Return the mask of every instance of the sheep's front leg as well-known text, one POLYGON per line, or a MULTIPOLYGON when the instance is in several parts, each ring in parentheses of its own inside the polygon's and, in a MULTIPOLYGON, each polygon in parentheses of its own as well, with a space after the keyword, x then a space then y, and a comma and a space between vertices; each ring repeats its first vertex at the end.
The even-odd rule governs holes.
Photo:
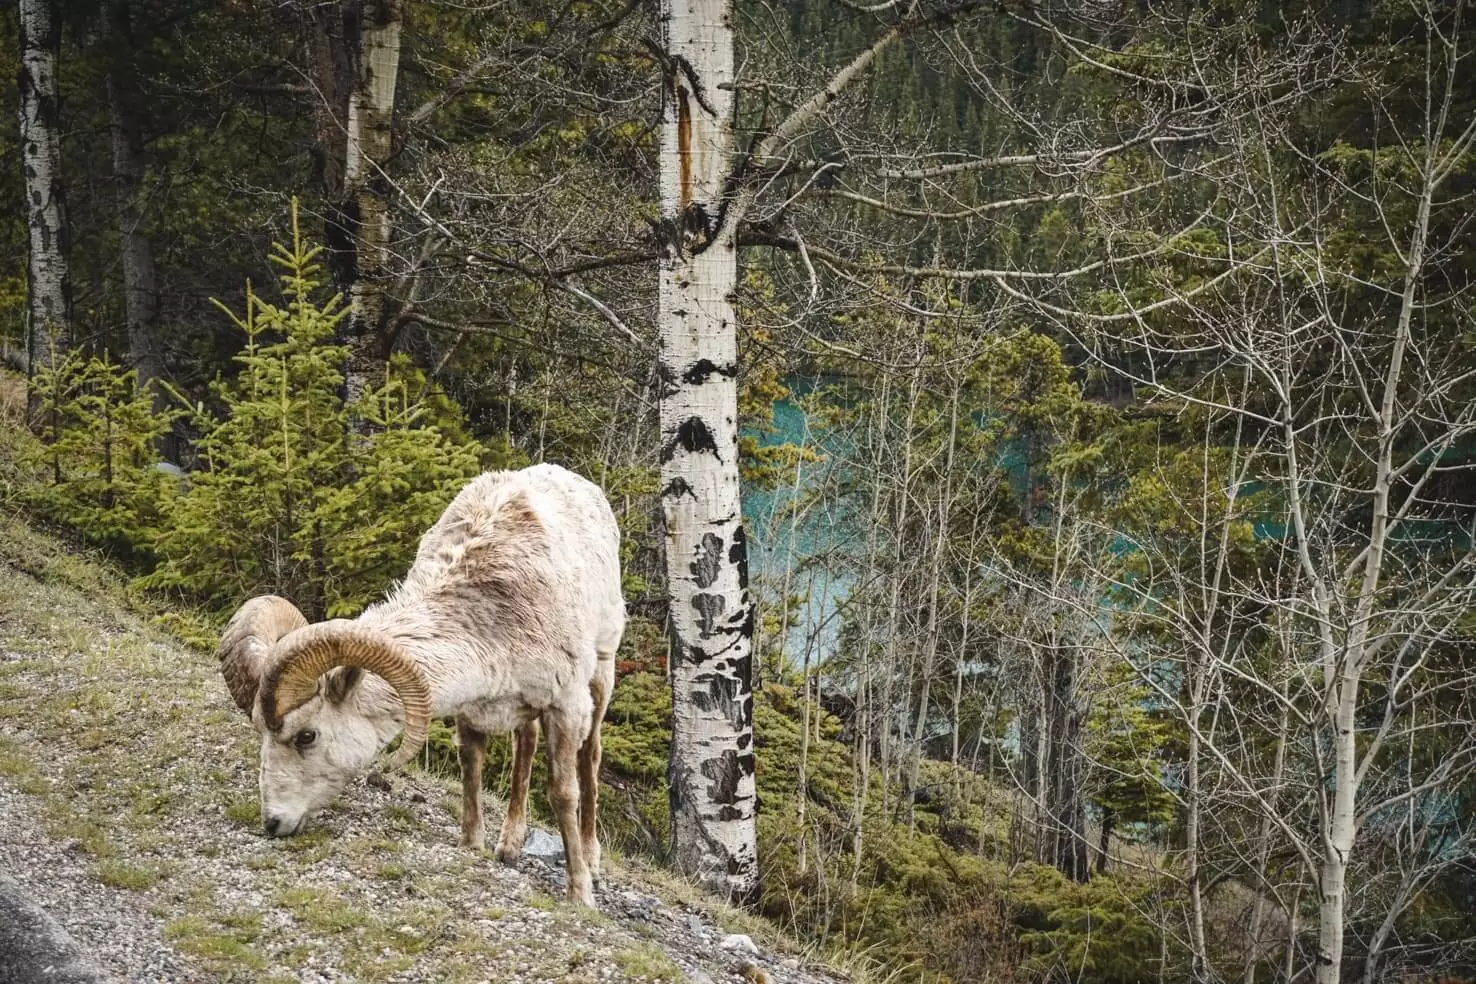
POLYGON ((533 758, 536 751, 539 725, 536 719, 522 724, 515 730, 513 738, 513 773, 504 822, 501 828, 495 853, 498 860, 507 864, 514 864, 520 856, 526 839, 527 829, 527 802, 533 758))
POLYGON ((593 907, 592 878, 585 859, 580 827, 579 757, 582 740, 588 726, 587 719, 555 714, 547 718, 550 772, 548 798, 559 825, 566 856, 567 883, 566 898, 572 902, 593 907))
POLYGON ((461 823, 461 846, 480 851, 484 845, 484 827, 481 809, 481 786, 483 765, 485 759, 487 734, 472 728, 463 718, 458 718, 456 740, 461 771, 463 792, 461 823))

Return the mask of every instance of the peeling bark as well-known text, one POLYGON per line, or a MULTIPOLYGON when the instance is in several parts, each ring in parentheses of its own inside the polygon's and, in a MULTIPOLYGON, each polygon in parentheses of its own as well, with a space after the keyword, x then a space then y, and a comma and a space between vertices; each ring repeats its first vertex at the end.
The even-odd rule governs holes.
POLYGON ((19 74, 21 159, 25 189, 29 238, 28 347, 31 370, 50 368, 72 345, 72 320, 64 200, 60 158, 57 70, 60 31, 49 0, 21 0, 19 10, 21 61, 19 74))
POLYGON ((354 238, 355 275, 349 291, 350 310, 346 323, 350 350, 345 373, 346 398, 351 402, 382 382, 386 329, 384 290, 391 266, 391 223, 387 205, 388 189, 383 171, 392 150, 393 111, 399 63, 403 14, 400 0, 366 0, 361 7, 354 88, 349 95, 344 176, 346 198, 351 202, 355 221, 354 238))
POLYGON ((344 386, 344 397, 351 402, 380 382, 391 330, 383 293, 392 263, 388 184, 383 173, 392 151, 394 98, 397 86, 403 16, 403 0, 335 0, 307 6, 305 14, 310 57, 317 93, 314 168, 324 201, 327 266, 335 286, 349 302, 348 315, 341 324, 340 341, 349 347, 344 386))
POLYGON ((662 207, 659 318, 661 464, 669 594, 673 728, 669 773, 673 856, 679 868, 722 897, 745 902, 757 889, 751 673, 754 614, 748 583, 746 538, 741 522, 737 449, 737 338, 732 296, 737 283, 736 223, 725 216, 724 197, 732 165, 733 43, 730 6, 723 0, 663 0, 661 20, 667 57, 660 164, 662 207))

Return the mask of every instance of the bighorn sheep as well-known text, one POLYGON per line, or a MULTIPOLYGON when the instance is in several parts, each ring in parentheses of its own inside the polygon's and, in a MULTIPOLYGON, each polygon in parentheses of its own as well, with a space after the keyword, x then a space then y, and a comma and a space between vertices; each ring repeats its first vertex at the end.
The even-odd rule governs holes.
POLYGON ((558 466, 540 465, 519 471, 482 474, 464 488, 420 542, 415 562, 399 588, 356 618, 309 625, 292 603, 272 595, 246 601, 227 626, 219 650, 222 672, 233 697, 261 734, 260 785, 262 823, 271 836, 291 836, 345 787, 403 727, 402 747, 385 764, 393 769, 411 760, 424 744, 431 716, 455 715, 463 785, 462 845, 482 848, 481 775, 488 732, 515 730, 513 784, 495 855, 506 863, 518 858, 526 835, 526 795, 539 722, 547 732, 550 768, 549 800, 556 813, 566 851, 568 899, 593 906, 591 879, 601 861, 595 823, 601 745, 599 727, 614 683, 614 657, 624 626, 617 523, 598 486, 558 466))

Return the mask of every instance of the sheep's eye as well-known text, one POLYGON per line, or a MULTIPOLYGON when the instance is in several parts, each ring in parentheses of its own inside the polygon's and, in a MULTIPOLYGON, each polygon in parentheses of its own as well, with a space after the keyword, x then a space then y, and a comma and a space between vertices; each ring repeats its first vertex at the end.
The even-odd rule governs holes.
POLYGON ((302 730, 295 735, 293 739, 293 743, 297 749, 305 749, 310 746, 316 741, 317 734, 314 730, 302 730))

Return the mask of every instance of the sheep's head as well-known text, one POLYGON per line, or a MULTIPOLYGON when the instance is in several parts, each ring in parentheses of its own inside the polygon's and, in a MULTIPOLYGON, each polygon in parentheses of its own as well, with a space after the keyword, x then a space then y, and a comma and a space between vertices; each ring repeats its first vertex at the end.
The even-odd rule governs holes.
POLYGON ((400 749, 385 765, 395 769, 415 756, 426 741, 430 710, 428 686, 416 663, 390 640, 351 621, 336 620, 310 626, 292 603, 275 596, 253 598, 240 608, 226 628, 218 653, 224 678, 236 703, 250 716, 261 737, 260 780, 262 822, 268 835, 287 836, 300 832, 307 819, 331 801, 355 775, 368 768, 387 738, 384 719, 366 714, 353 698, 366 670, 386 680, 398 694, 404 713, 404 736, 400 749))

